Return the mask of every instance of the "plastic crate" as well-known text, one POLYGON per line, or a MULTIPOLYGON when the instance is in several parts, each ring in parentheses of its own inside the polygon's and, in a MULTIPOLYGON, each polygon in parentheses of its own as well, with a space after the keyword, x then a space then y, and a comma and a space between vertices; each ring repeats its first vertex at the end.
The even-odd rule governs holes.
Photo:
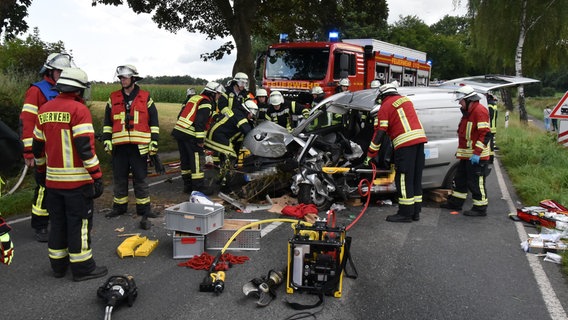
MULTIPOLYGON (((260 221, 253 219, 225 219, 223 227, 207 235, 206 240, 206 246, 207 250, 221 250, 233 234, 242 227, 252 222, 260 221)), ((227 249, 228 250, 238 251, 253 250, 260 250, 261 229, 259 225, 254 226, 254 227, 243 230, 233 241, 227 249)))
POLYGON ((205 236, 175 231, 173 235, 173 259, 185 259, 200 255, 204 252, 204 248, 205 236))
POLYGON ((166 208, 165 213, 166 229, 204 235, 222 227, 224 219, 224 207, 220 205, 208 205, 188 202, 184 202, 174 206, 166 208))

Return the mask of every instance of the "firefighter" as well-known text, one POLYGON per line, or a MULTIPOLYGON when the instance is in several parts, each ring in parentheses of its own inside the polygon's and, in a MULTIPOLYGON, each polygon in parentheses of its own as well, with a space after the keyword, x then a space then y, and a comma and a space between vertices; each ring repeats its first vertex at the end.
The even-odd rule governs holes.
POLYGON ((217 120, 213 123, 206 136, 205 143, 206 147, 219 153, 222 162, 228 159, 236 159, 238 149, 235 148, 235 143, 251 131, 254 118, 258 112, 258 107, 252 100, 248 100, 242 105, 236 106, 226 114, 221 114, 217 120))
POLYGON ((445 203, 441 204, 442 208, 454 210, 461 210, 464 203, 467 197, 468 191, 472 194, 473 205, 471 210, 464 211, 463 214, 467 216, 486 216, 488 203, 487 194, 485 186, 485 179, 488 173, 488 164, 490 157, 490 149, 489 144, 492 137, 489 121, 489 111, 478 101, 481 99, 471 86, 466 85, 459 88, 456 92, 459 103, 461 107, 462 117, 458 126, 458 148, 455 156, 460 160, 457 169, 456 174, 454 179, 455 187, 445 203))
MULTIPOLYGON (((34 168, 34 158, 31 150, 33 138, 33 131, 38 112, 43 104, 55 98, 59 94, 53 88, 63 69, 75 66, 70 55, 66 53, 50 53, 40 71, 42 80, 31 85, 25 94, 24 102, 20 117, 20 136, 24 146, 23 156, 26 164, 29 168, 34 168)), ((31 226, 35 231, 35 239, 39 242, 47 242, 49 237, 48 231, 49 219, 49 215, 44 202, 45 196, 45 188, 36 183, 32 206, 31 226)))
POLYGON ((188 194, 195 190, 200 191, 205 194, 210 194, 211 190, 205 190, 204 181, 203 163, 204 153, 203 146, 209 121, 217 99, 221 93, 221 85, 216 82, 209 82, 199 95, 193 95, 182 109, 177 121, 172 132, 172 136, 177 140, 181 164, 181 175, 184 183, 183 192, 188 194))
POLYGON ((270 93, 269 102, 269 106, 265 115, 265 119, 276 123, 290 131, 297 125, 302 118, 306 118, 309 116, 310 108, 295 101, 286 102, 281 92, 275 90, 270 93))
POLYGON ((405 222, 418 221, 421 209, 422 199, 422 174, 425 162, 424 145, 427 141, 423 127, 417 115, 412 102, 407 97, 399 95, 396 84, 388 83, 379 87, 379 93, 376 100, 381 106, 378 112, 375 124, 375 131, 367 152, 366 164, 378 155, 383 140, 388 135, 393 144, 394 149, 395 181, 398 199, 398 212, 394 215, 387 216, 386 221, 393 222, 405 222))
POLYGON ((267 100, 268 98, 267 91, 264 89, 260 88, 256 90, 256 94, 257 104, 259 110, 258 114, 257 119, 259 122, 265 120, 266 120, 266 115, 269 105, 267 100))
POLYGON ((121 65, 116 68, 116 75, 120 81, 122 88, 111 93, 105 109, 103 132, 103 141, 106 151, 112 155, 112 161, 114 188, 113 210, 105 215, 108 217, 114 217, 127 213, 128 201, 128 189, 129 173, 132 173, 134 192, 136 200, 136 214, 143 217, 141 227, 145 229, 145 222, 147 218, 153 218, 157 216, 151 210, 148 182, 146 182, 147 172, 147 157, 157 153, 158 149, 159 129, 158 112, 149 92, 141 89, 136 83, 142 79, 134 65, 121 65))
POLYGON ((380 86, 381 85, 380 80, 376 79, 375 79, 371 81, 370 86, 371 89, 378 89, 380 86))
POLYGON ((45 103, 38 112, 34 133, 32 149, 40 177, 40 183, 45 186, 47 206, 50 213, 51 227, 48 243, 49 257, 54 277, 59 278, 64 277, 70 265, 74 281, 81 281, 101 277, 107 274, 107 267, 97 266, 93 258, 90 232, 92 228, 93 212, 93 200, 99 197, 103 192, 102 174, 95 150, 95 139, 91 115, 83 99, 84 90, 90 86, 86 73, 79 68, 64 68, 54 88, 60 93, 56 98, 45 103))
POLYGON ((349 91, 350 81, 348 78, 341 78, 335 91, 337 93, 349 91))
POLYGON ((251 98, 248 91, 248 76, 242 72, 237 72, 234 77, 228 84, 225 89, 225 94, 220 97, 218 102, 217 111, 214 113, 227 113, 228 110, 232 110, 235 105, 241 105, 247 100, 251 98))
POLYGON ((487 95, 488 109, 490 121, 490 128, 492 136, 490 143, 490 163, 493 163, 495 151, 499 151, 495 143, 495 137, 497 129, 497 119, 498 115, 497 98, 488 92, 487 95))

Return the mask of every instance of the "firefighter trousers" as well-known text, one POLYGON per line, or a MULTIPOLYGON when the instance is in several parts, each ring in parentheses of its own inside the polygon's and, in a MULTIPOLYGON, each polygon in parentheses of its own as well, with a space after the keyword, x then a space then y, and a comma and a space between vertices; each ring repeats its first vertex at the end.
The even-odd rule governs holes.
POLYGON ((32 228, 38 230, 47 228, 49 223, 49 216, 48 211, 46 207, 45 192, 45 188, 37 183, 34 193, 32 208, 31 224, 32 228))
POLYGON ((53 271, 57 273, 64 273, 69 265, 73 274, 78 275, 88 274, 95 269, 96 264, 92 256, 92 251, 90 245, 93 214, 93 187, 91 183, 75 189, 54 189, 50 188, 46 189, 46 197, 48 209, 50 213, 51 228, 48 244, 49 257, 53 271))
POLYGON ((410 216, 421 211, 422 197, 422 175, 425 163, 424 147, 424 143, 420 143, 415 145, 399 148, 394 151, 394 161, 396 173, 395 178, 399 207, 398 215, 410 216))
POLYGON ((473 204, 473 210, 485 212, 488 204, 488 200, 485 186, 486 182, 486 177, 488 170, 488 166, 487 161, 480 161, 480 163, 475 165, 470 162, 469 159, 459 161, 454 181, 455 187, 448 201, 458 207, 462 207, 463 204, 467 197, 468 191, 471 192, 473 204))
POLYGON ((149 187, 146 180, 147 174, 147 155, 141 155, 137 144, 126 144, 113 146, 112 161, 114 188, 113 210, 117 210, 123 213, 127 211, 128 201, 128 194, 129 174, 132 173, 133 185, 136 202, 136 214, 141 215, 150 214, 150 206, 149 187))
POLYGON ((178 139, 176 138, 180 155, 180 164, 182 176, 184 183, 184 188, 189 187, 193 190, 203 191, 204 181, 205 176, 203 171, 204 155, 204 150, 202 146, 199 146, 199 141, 191 137, 187 139, 178 139))

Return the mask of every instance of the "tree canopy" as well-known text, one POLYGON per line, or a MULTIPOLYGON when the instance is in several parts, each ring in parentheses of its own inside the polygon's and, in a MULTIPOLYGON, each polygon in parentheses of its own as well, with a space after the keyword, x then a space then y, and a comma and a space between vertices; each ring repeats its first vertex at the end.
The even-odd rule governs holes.
POLYGON ((0 3, 0 35, 3 35, 6 40, 15 38, 19 34, 26 32, 28 29, 28 25, 24 18, 28 16, 27 10, 33 0, 2 0, 0 3))

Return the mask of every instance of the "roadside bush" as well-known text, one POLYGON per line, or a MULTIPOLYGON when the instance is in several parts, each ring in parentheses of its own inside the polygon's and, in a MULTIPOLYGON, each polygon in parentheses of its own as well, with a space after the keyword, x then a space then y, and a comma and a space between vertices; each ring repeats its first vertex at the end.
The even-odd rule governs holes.
POLYGON ((556 90, 552 87, 543 87, 541 91, 540 96, 545 97, 551 97, 555 96, 556 90))
POLYGON ((30 74, 22 75, 0 73, 0 119, 13 130, 17 132, 18 129, 19 115, 21 111, 25 92, 32 82, 36 81, 37 75, 30 74))

